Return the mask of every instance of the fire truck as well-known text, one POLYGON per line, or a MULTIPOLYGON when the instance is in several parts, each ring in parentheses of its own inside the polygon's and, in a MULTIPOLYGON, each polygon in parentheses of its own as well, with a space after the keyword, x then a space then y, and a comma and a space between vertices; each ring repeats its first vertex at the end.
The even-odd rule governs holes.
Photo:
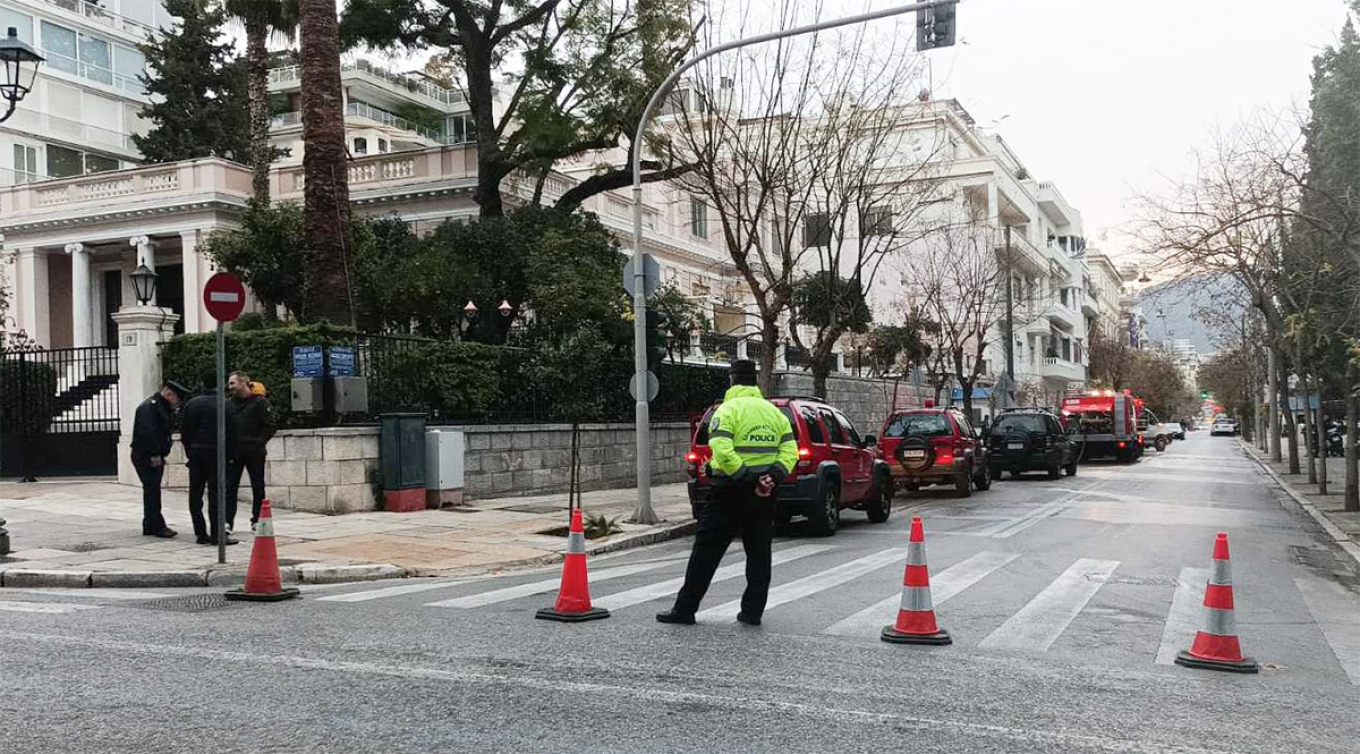
POLYGON ((1139 429, 1141 400, 1127 393, 1117 394, 1112 391, 1098 391, 1087 395, 1064 398, 1062 412, 1070 435, 1081 451, 1081 459, 1112 457, 1123 463, 1133 462, 1143 454, 1146 439, 1139 429))

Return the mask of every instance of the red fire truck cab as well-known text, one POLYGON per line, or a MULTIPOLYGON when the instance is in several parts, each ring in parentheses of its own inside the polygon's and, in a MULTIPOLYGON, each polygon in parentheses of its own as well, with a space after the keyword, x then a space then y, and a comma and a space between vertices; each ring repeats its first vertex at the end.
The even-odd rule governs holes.
POLYGON ((1122 463, 1132 462, 1141 456, 1144 450, 1143 437, 1138 428, 1138 399, 1126 394, 1114 394, 1111 390, 1084 396, 1064 398, 1062 411, 1070 435, 1081 451, 1080 456, 1083 460, 1111 456, 1122 463))

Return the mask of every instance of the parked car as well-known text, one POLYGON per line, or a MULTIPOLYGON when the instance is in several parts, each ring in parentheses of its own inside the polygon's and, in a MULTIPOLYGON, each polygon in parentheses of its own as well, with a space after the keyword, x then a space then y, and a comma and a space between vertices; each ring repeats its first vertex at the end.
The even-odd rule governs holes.
POLYGON ((999 414, 987 435, 988 464, 991 480, 998 480, 1006 470, 1017 477, 1026 472, 1035 471, 1047 471, 1049 478, 1057 478, 1064 472, 1069 476, 1076 476, 1079 452, 1055 414, 1042 409, 1011 409, 999 414))
MULTIPOLYGON (((799 446, 799 460, 794 470, 779 487, 776 517, 777 523, 786 524, 796 515, 804 515, 817 535, 832 535, 838 529, 842 509, 863 510, 874 524, 886 522, 891 514, 893 487, 889 469, 878 449, 873 435, 862 436, 841 411, 818 398, 771 398, 789 420, 799 446)), ((713 454, 708 444, 708 427, 715 404, 692 429, 692 445, 687 456, 689 477, 688 488, 690 500, 695 509, 708 502, 713 487, 706 467, 713 454)))
POLYGON ((987 490, 991 484, 987 463, 987 449, 979 434, 960 410, 944 408, 925 408, 898 411, 890 415, 885 422, 882 438, 883 454, 887 458, 895 486, 908 492, 915 492, 926 485, 952 485, 960 496, 969 497, 974 489, 987 490))
POLYGON ((1236 435, 1238 431, 1237 424, 1235 420, 1228 418, 1221 418, 1215 420, 1211 428, 1211 436, 1226 435, 1236 435))
POLYGON ((1161 425, 1171 437, 1176 440, 1186 440, 1186 427, 1182 424, 1178 422, 1166 422, 1161 425))

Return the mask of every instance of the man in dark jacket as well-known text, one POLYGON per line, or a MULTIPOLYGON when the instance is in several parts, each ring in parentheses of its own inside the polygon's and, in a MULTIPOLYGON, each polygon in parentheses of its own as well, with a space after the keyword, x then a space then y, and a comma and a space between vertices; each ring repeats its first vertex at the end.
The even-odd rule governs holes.
POLYGON ((174 410, 179 406, 187 390, 177 382, 167 380, 158 392, 139 405, 135 412, 131 444, 131 459, 143 489, 143 535, 171 538, 178 534, 168 527, 162 514, 161 489, 166 457, 172 448, 171 433, 171 421, 174 410))
POLYGON ((250 522, 253 530, 259 518, 265 494, 264 473, 267 443, 276 433, 275 419, 267 398, 254 392, 251 378, 246 374, 237 370, 231 374, 228 382, 229 400, 227 410, 232 442, 229 446, 228 487, 226 518, 229 533, 233 528, 242 473, 249 473, 252 492, 252 512, 250 522))
MULTIPOLYGON (((215 391, 208 391, 193 398, 185 404, 181 426, 181 439, 185 448, 189 473, 189 508, 197 544, 218 544, 218 536, 216 511, 219 500, 217 482, 217 395, 215 391), (204 517, 203 498, 205 487, 208 493, 209 509, 207 522, 204 517)), ((236 540, 227 537, 226 544, 237 544, 236 540)))

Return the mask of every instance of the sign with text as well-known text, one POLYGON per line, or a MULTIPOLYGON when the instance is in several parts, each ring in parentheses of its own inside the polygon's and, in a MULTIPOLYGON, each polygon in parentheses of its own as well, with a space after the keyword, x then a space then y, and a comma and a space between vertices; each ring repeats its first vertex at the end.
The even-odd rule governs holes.
POLYGON ((292 377, 297 378, 320 378, 324 376, 323 359, 323 351, 321 346, 299 346, 293 348, 292 357, 292 377))
POLYGON ((329 348, 329 377, 353 377, 356 373, 355 351, 353 347, 341 346, 334 346, 329 348))

